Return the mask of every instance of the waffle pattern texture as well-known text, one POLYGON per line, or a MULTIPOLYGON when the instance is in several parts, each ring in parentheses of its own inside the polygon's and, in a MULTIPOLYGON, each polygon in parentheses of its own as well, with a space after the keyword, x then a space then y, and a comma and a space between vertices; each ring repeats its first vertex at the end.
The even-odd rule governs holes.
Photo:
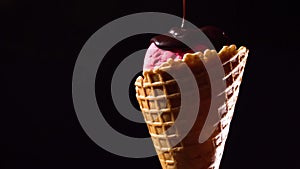
MULTIPOLYGON (((214 50, 207 50, 203 53, 199 52, 191 54, 186 54, 182 60, 175 60, 170 59, 166 62, 153 70, 143 72, 143 76, 137 78, 135 83, 136 89, 136 97, 138 101, 159 159, 163 169, 218 169, 220 164, 232 117, 233 117, 234 109, 238 96, 240 85, 242 81, 243 74, 249 51, 246 47, 241 46, 238 50, 234 44, 229 46, 224 46, 218 53, 214 50), (197 82, 200 96, 200 104, 199 111, 192 128, 183 139, 178 142, 178 138, 181 134, 180 125, 174 125, 176 119, 179 113, 186 113, 187 116, 189 112, 180 112, 181 100, 181 95, 179 87, 175 79, 166 72, 176 72, 181 71, 182 64, 188 65, 192 72, 197 82), (215 113, 219 113, 221 119, 215 130, 205 142, 199 143, 199 136, 208 114, 212 97, 209 77, 203 62, 209 62, 210 55, 217 55, 221 61, 224 69, 225 75, 222 80, 226 82, 226 89, 221 94, 225 98, 218 108, 215 113)), ((179 77, 188 85, 190 77, 179 77)), ((193 97, 193 90, 189 94, 191 100, 193 97)))

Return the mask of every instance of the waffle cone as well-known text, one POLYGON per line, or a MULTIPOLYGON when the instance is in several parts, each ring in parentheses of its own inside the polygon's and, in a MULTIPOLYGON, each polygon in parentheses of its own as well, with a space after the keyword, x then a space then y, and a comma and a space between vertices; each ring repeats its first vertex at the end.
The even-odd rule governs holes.
MULTIPOLYGON (((135 82, 136 90, 136 95, 155 148, 163 169, 218 169, 220 164, 232 117, 237 99, 248 54, 248 49, 242 46, 238 50, 234 44, 229 46, 224 46, 218 54, 215 50, 207 50, 203 53, 199 52, 192 54, 186 54, 182 60, 175 61, 171 59, 159 67, 152 70, 143 72, 143 77, 138 77, 135 82), (172 131, 168 130, 174 124, 179 112, 181 104, 181 96, 178 85, 175 79, 166 72, 172 71, 176 73, 176 71, 181 71, 181 64, 187 64, 191 70, 197 82, 200 96, 200 105, 196 120, 191 129, 183 139, 178 144, 171 146, 178 135, 181 135, 180 126, 175 126, 172 131), (218 108, 215 113, 219 113, 221 120, 205 142, 199 144, 199 136, 202 131, 204 124, 208 114, 212 97, 211 94, 211 88, 209 78, 203 62, 209 62, 210 55, 218 55, 224 68, 225 76, 222 80, 226 81, 226 90, 221 92, 225 95, 224 101, 218 108), (163 97, 166 101, 161 101, 163 97)), ((188 84, 190 79, 187 77, 180 77, 188 84)), ((193 94, 191 90, 190 95, 192 99, 193 94)), ((180 112, 188 114, 190 112, 180 112)))

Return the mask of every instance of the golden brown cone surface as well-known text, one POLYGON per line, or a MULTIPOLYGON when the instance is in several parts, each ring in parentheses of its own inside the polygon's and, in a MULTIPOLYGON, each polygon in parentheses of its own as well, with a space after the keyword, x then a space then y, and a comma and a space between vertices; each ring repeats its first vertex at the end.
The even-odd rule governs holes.
MULTIPOLYGON (((203 53, 199 52, 192 54, 186 54, 182 60, 176 61, 170 60, 159 67, 152 70, 143 72, 144 77, 138 77, 135 82, 136 88, 136 95, 155 148, 159 158, 161 165, 163 169, 218 169, 219 167, 234 110, 235 103, 236 103, 241 82, 249 50, 242 46, 238 50, 234 44, 230 46, 224 46, 222 50, 218 53, 213 50, 207 50, 203 53), (172 142, 176 142, 176 137, 181 134, 180 125, 176 126, 174 130, 168 130, 174 123, 178 115, 181 104, 180 91, 175 79, 166 72, 173 71, 171 72, 181 71, 183 62, 187 64, 192 71, 197 82, 200 96, 200 105, 198 114, 195 122, 192 128, 182 140, 176 146, 172 146, 172 142), (223 66, 225 74, 226 88, 223 93, 224 101, 216 111, 220 114, 221 119, 215 130, 204 143, 199 143, 199 136, 204 124, 209 111, 211 100, 211 88, 208 74, 204 66, 203 62, 209 62, 209 56, 214 54, 219 56, 223 66)), ((188 85, 190 77, 181 77, 188 85)), ((190 98, 193 98, 193 93, 191 90, 190 98)), ((179 112, 188 115, 189 112, 179 112)))

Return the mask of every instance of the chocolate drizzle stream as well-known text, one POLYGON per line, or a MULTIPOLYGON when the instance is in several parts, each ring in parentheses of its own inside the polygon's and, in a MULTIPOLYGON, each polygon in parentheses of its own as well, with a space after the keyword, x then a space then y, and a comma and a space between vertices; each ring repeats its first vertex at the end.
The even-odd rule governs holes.
POLYGON ((183 0, 183 5, 182 3, 183 7, 183 11, 182 9, 183 14, 182 17, 183 15, 182 20, 181 28, 185 27, 184 26, 184 24, 186 16, 186 0, 183 0))
POLYGON ((212 45, 205 43, 203 39, 196 38, 198 33, 199 34, 201 30, 207 37, 210 40, 214 47, 217 51, 221 50, 224 45, 230 45, 230 41, 228 37, 224 32, 224 31, 219 28, 212 26, 205 26, 200 29, 202 30, 196 29, 197 30, 193 29, 184 28, 184 25, 186 17, 186 0, 182 0, 183 4, 182 5, 183 8, 182 23, 180 28, 175 27, 171 29, 168 33, 164 35, 160 35, 153 37, 150 41, 151 43, 155 43, 155 45, 161 49, 168 50, 174 52, 179 52, 177 51, 184 52, 196 52, 182 42, 187 42, 194 49, 197 45, 201 45, 206 47, 207 48, 212 45))

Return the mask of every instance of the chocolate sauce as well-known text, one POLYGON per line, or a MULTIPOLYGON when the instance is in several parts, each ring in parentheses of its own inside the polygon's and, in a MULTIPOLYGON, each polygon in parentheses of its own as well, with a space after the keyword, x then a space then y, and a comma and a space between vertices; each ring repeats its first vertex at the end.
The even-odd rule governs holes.
POLYGON ((209 44, 205 44, 208 42, 206 42, 202 39, 196 39, 197 36, 195 36, 201 32, 198 31, 202 31, 207 37, 211 42, 216 50, 218 51, 225 45, 230 45, 230 41, 227 35, 219 28, 212 26, 205 26, 200 29, 201 30, 197 29, 198 30, 183 28, 177 28, 175 27, 171 29, 168 33, 164 35, 160 35, 153 37, 150 41, 156 45, 158 47, 165 50, 169 50, 174 52, 179 51, 179 50, 184 52, 187 51, 191 51, 191 48, 190 48, 181 41, 187 42, 194 47, 198 45, 209 46, 211 45, 209 44))
POLYGON ((182 10, 183 14, 182 17, 183 15, 182 20, 181 28, 185 27, 184 26, 184 24, 186 16, 186 0, 182 0, 183 4, 181 5, 183 5, 183 9, 182 10))
POLYGON ((160 48, 165 50, 169 50, 174 52, 181 51, 191 51, 191 48, 184 44, 182 41, 187 42, 192 45, 194 46, 195 45, 200 44, 200 41, 196 39, 194 35, 200 32, 198 31, 200 30, 196 30, 181 28, 173 27, 167 34, 163 35, 159 35, 154 37, 150 40, 152 42, 150 43, 155 43, 156 46, 160 48))
POLYGON ((219 51, 225 45, 229 45, 230 41, 227 35, 219 28, 212 26, 205 26, 201 28, 201 30, 197 29, 197 30, 192 29, 184 28, 184 24, 186 17, 186 0, 182 0, 183 4, 182 3, 183 7, 182 23, 180 28, 175 27, 171 29, 168 33, 164 35, 160 35, 153 37, 150 41, 156 45, 158 47, 165 50, 169 50, 175 52, 179 51, 184 52, 191 51, 193 50, 182 42, 187 42, 193 48, 200 45, 203 46, 207 47, 212 46, 202 39, 196 38, 197 36, 195 36, 201 32, 198 31, 202 31, 207 37, 211 42, 216 50, 219 51))

